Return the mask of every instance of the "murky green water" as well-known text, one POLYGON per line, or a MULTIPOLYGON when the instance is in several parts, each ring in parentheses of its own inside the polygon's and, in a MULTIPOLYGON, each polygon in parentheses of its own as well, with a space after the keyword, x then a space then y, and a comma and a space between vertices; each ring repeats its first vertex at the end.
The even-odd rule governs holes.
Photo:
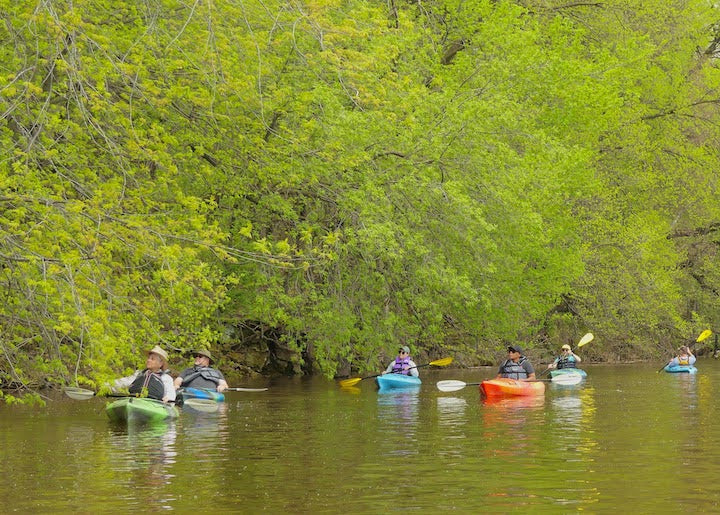
POLYGON ((659 365, 587 366, 589 379, 579 386, 549 386, 544 398, 483 403, 475 385, 453 393, 440 393, 434 386, 439 379, 457 379, 474 382, 494 376, 493 369, 424 371, 420 390, 380 394, 369 380, 348 391, 322 379, 273 381, 264 393, 232 392, 218 414, 183 413, 175 423, 125 429, 109 425, 102 400, 75 401, 59 397, 43 408, 0 406, 0 461, 4 469, 0 498, 4 511, 31 513, 107 513, 205 510, 228 513, 310 513, 453 512, 463 513, 524 511, 539 512, 688 512, 720 510, 720 362, 700 361, 698 376, 655 373, 659 365))

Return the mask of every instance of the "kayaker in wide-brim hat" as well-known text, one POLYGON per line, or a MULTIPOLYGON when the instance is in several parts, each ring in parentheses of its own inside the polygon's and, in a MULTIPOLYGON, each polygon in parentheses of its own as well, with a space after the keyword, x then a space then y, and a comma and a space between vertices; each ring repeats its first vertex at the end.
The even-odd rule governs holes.
POLYGON ((214 359, 211 354, 209 350, 206 350, 203 349, 199 350, 193 351, 193 357, 197 359, 199 357, 206 357, 208 360, 208 364, 212 364, 214 363, 214 359))
POLYGON ((157 345, 156 345, 146 353, 149 355, 154 354, 162 358, 163 362, 163 364, 162 362, 163 367, 167 364, 169 360, 167 352, 157 345))
POLYGON ((135 395, 146 395, 151 398, 167 402, 176 400, 176 394, 172 379, 166 371, 168 360, 168 355, 166 351, 156 344, 152 349, 148 350, 145 365, 145 369, 141 371, 136 371, 133 375, 117 379, 114 383, 114 388, 128 388, 129 393, 135 395))
POLYGON ((186 388, 197 388, 214 390, 221 392, 229 387, 222 373, 218 370, 209 366, 215 361, 209 350, 201 349, 193 351, 194 363, 193 367, 183 370, 180 374, 174 381, 175 388, 185 387, 186 388))

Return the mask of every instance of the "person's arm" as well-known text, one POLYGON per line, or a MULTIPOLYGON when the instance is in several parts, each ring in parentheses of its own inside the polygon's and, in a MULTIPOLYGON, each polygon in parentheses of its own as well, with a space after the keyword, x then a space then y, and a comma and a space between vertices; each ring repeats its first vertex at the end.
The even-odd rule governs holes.
POLYGON ((413 362, 415 361, 410 360, 408 364, 410 368, 409 371, 410 375, 414 377, 419 377, 419 372, 417 368, 417 365, 413 362))
POLYGON ((162 374, 161 379, 164 386, 164 391, 163 402, 172 402, 176 400, 176 393, 175 388, 172 377, 168 374, 162 374))
POLYGON ((696 357, 692 354, 689 354, 689 363, 690 365, 694 365, 696 361, 696 357))
POLYGON ((227 382, 223 379, 221 379, 218 384, 217 387, 217 391, 220 392, 224 391, 225 390, 229 387, 227 382))
POLYGON ((176 389, 181 387, 181 386, 183 382, 183 377, 181 376, 177 376, 179 377, 175 378, 173 384, 176 389))
POLYGON ((136 371, 135 373, 129 376, 123 377, 115 380, 112 386, 112 390, 114 391, 118 389, 126 388, 130 387, 141 371, 136 371))
POLYGON ((581 357, 577 355, 572 351, 571 350, 571 354, 574 358, 576 362, 576 363, 580 363, 582 361, 581 357))
POLYGON ((390 362, 390 363, 386 369, 383 373, 383 374, 387 374, 392 372, 394 364, 394 360, 390 362))
POLYGON ((527 360, 522 363, 522 365, 525 370, 528 377, 524 380, 527 381, 533 381, 536 379, 536 375, 532 364, 528 361, 527 360))

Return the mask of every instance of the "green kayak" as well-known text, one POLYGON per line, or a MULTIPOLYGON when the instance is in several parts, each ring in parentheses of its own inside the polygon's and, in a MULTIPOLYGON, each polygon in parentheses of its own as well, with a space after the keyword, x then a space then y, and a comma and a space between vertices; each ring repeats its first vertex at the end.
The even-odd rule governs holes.
POLYGON ((147 398, 139 398, 130 397, 126 398, 122 398, 107 404, 106 409, 107 414, 111 421, 116 422, 153 422, 177 418, 179 415, 179 411, 174 405, 165 403, 161 401, 147 398))

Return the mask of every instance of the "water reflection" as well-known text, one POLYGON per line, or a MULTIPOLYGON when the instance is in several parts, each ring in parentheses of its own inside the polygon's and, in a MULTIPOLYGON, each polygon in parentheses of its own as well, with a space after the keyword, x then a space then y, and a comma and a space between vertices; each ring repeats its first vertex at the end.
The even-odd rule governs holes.
POLYGON ((224 403, 219 403, 217 412, 211 413, 183 409, 182 424, 184 445, 190 444, 191 448, 197 451, 195 457, 195 462, 214 461, 217 455, 222 455, 228 447, 228 404, 224 403))
POLYGON ((454 397, 437 397, 437 407, 439 423, 445 427, 452 428, 465 425, 467 421, 465 412, 467 407, 467 402, 464 398, 454 397))
POLYGON ((110 460, 116 473, 124 473, 129 486, 134 490, 132 495, 136 503, 170 509, 174 498, 165 487, 170 485, 174 476, 170 470, 177 457, 176 446, 177 430, 174 422, 157 422, 159 423, 119 425, 111 424, 109 428, 110 460))
POLYGON ((378 403, 378 420, 393 429, 408 437, 414 437, 418 418, 418 413, 420 388, 412 388, 410 389, 381 389, 377 391, 378 403))

